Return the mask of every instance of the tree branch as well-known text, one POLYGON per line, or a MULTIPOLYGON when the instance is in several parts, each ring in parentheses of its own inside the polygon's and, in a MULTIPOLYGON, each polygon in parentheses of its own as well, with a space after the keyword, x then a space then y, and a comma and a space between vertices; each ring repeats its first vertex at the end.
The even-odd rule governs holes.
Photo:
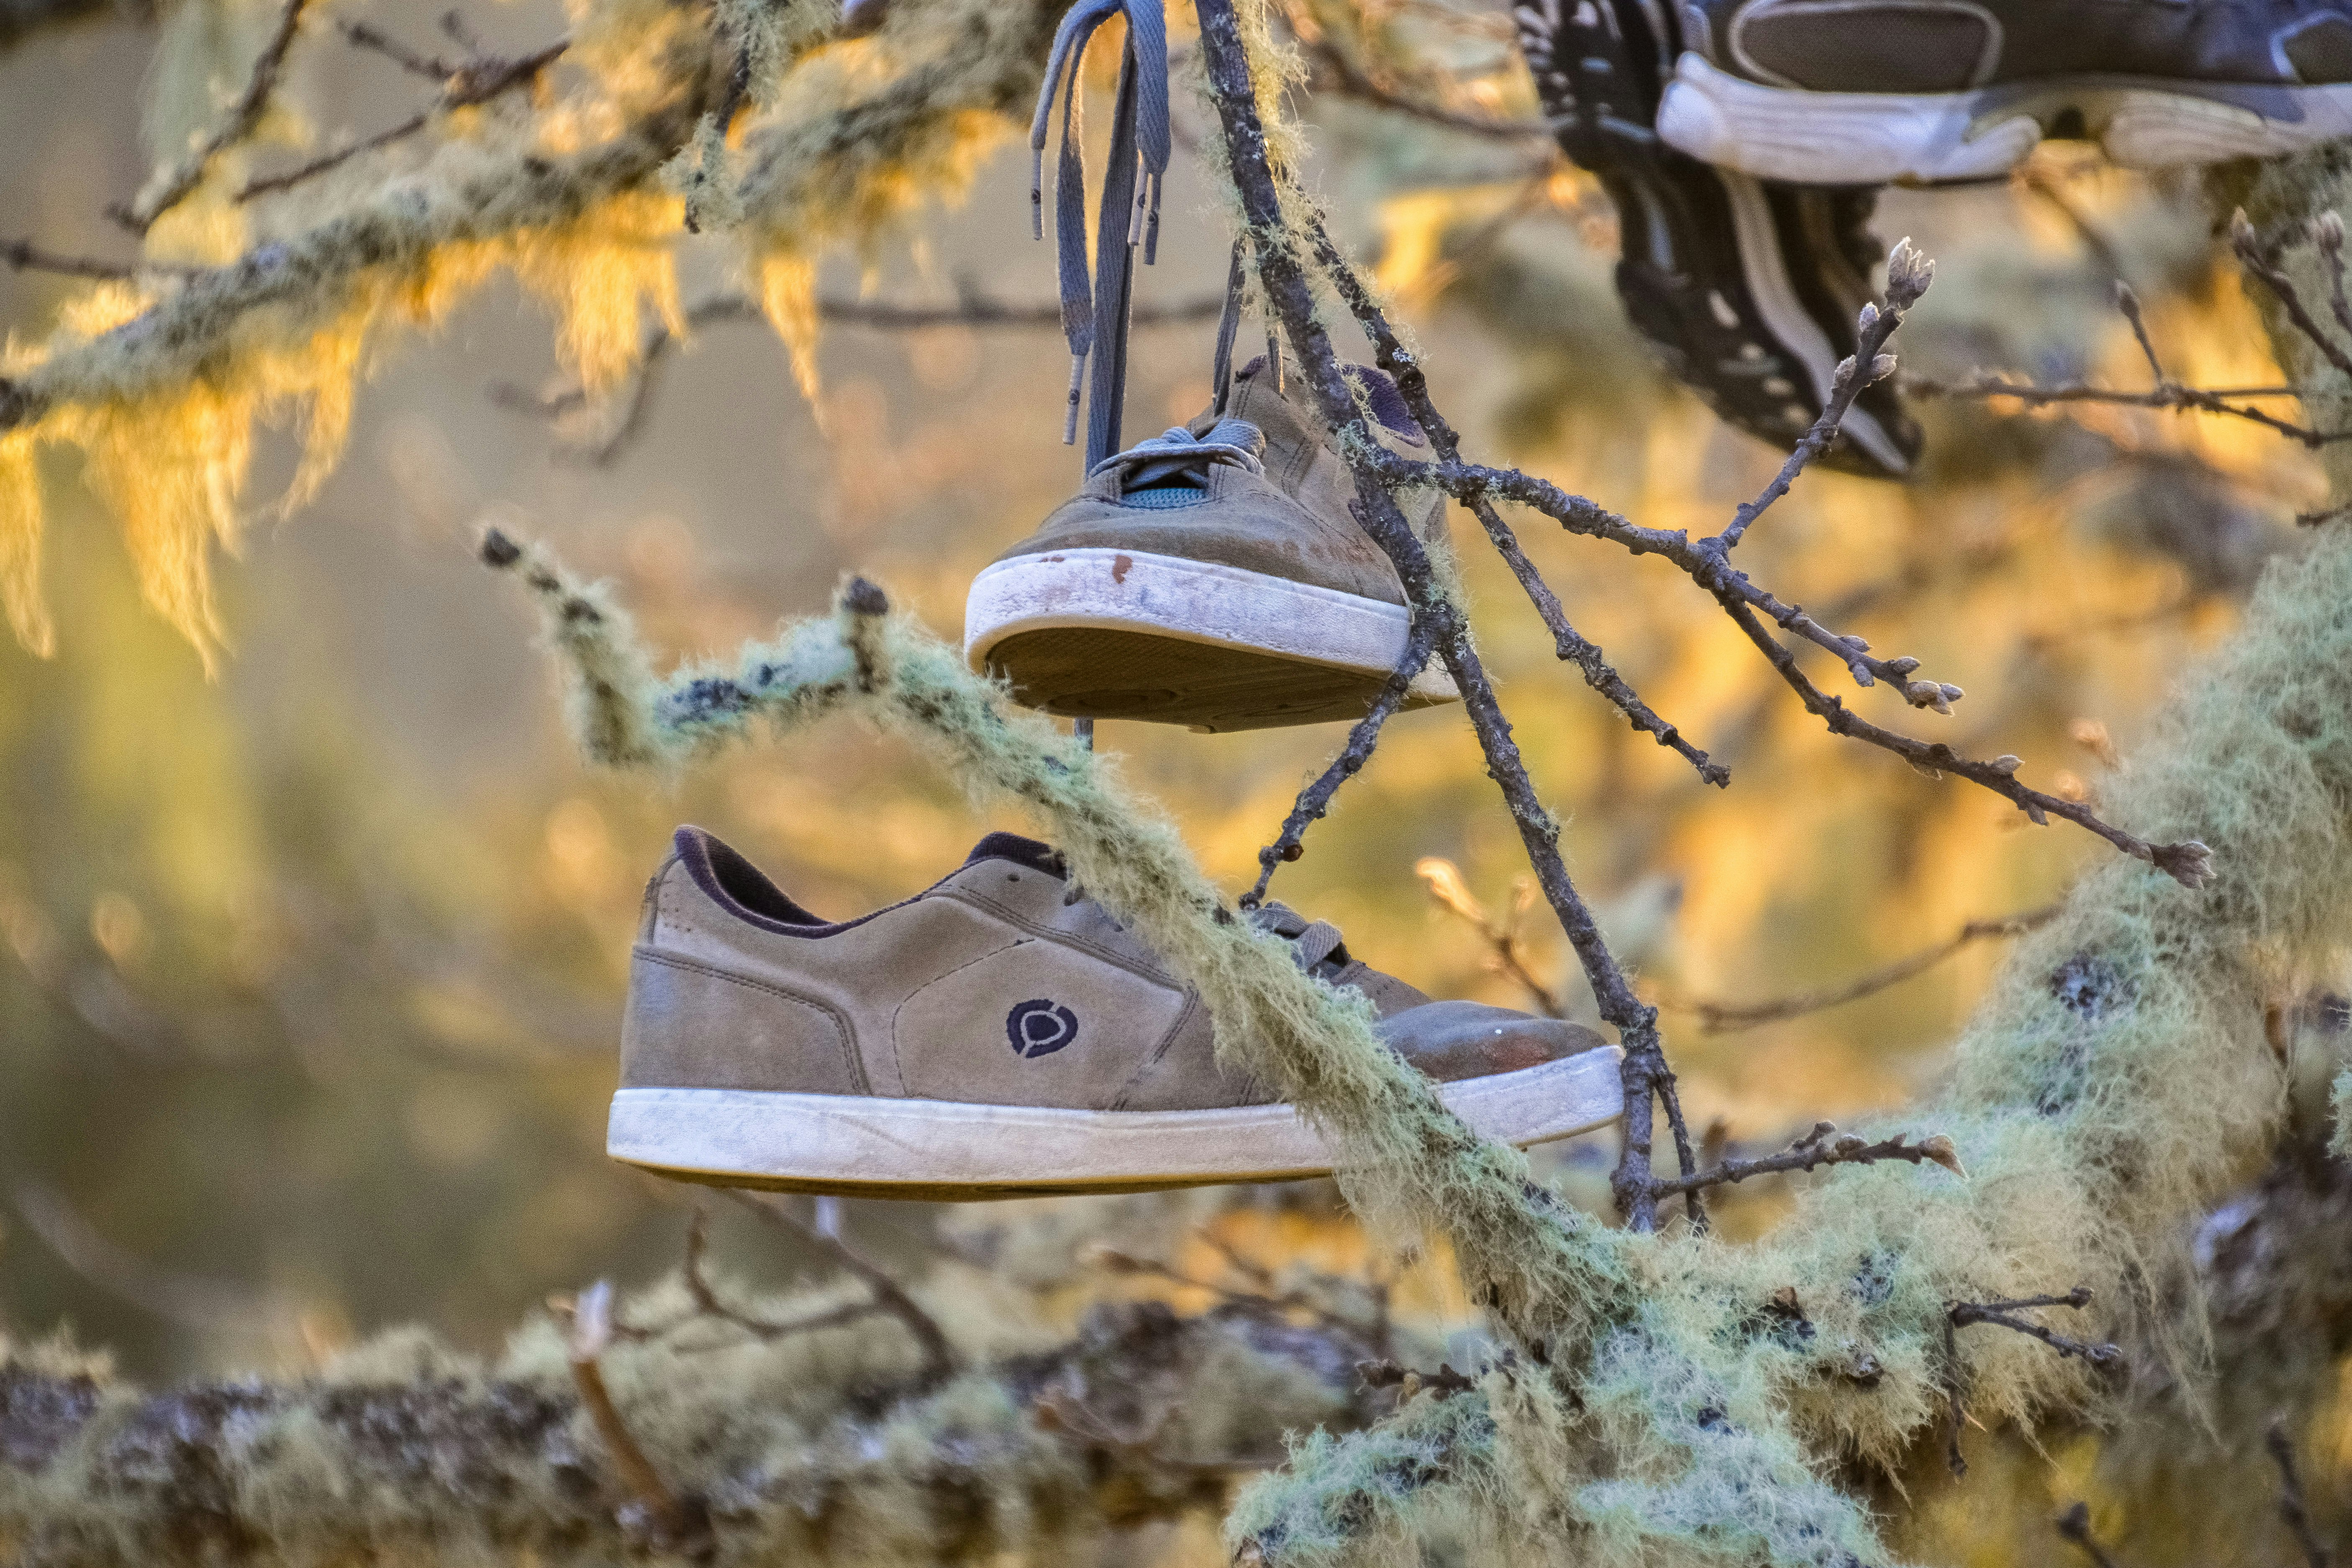
POLYGON ((276 88, 310 0, 284 0, 276 29, 253 65, 246 87, 219 124, 196 148, 162 174, 129 204, 109 208, 110 215, 124 226, 143 237, 157 219, 185 198, 201 183, 215 156, 250 136, 260 121, 276 88))
POLYGON ((1761 1003, 1738 1005, 1701 1000, 1661 999, 1664 1010, 1696 1015, 1705 1032, 1711 1034, 1731 1032, 1831 1009, 1890 988, 1932 968, 1977 941, 2018 936, 2045 924, 2058 913, 2061 906, 2054 904, 2016 915, 1966 923, 1954 936, 1838 986, 1790 994, 1761 1003))
POLYGON ((946 1378, 959 1369, 960 1360, 940 1326, 888 1274, 862 1257, 840 1239, 798 1218, 779 1198, 728 1188, 725 1194, 774 1229, 819 1252, 866 1286, 879 1308, 898 1320, 916 1342, 925 1360, 927 1376, 935 1381, 946 1378))
POLYGON ((1811 1171, 1824 1165, 1864 1164, 1896 1161, 1916 1164, 1934 1163, 1963 1177, 1967 1176, 1950 1138, 1937 1133, 1912 1145, 1900 1134, 1874 1144, 1853 1134, 1838 1135, 1833 1122, 1822 1121, 1783 1153, 1744 1160, 1727 1160, 1709 1169, 1672 1180, 1660 1180, 1654 1184, 1661 1196, 1742 1182, 1760 1175, 1811 1171))
MULTIPOLYGON (((1624 1051, 1625 1150, 1614 1184, 1630 1225, 1647 1230, 1657 1223, 1649 1165, 1653 1098, 1672 1080, 1655 1032, 1655 1012, 1637 998, 1566 869, 1559 850, 1559 824, 1540 802, 1458 607, 1437 584, 1427 552, 1398 509, 1386 482, 1386 452, 1367 426, 1317 311, 1302 258, 1295 249, 1258 115, 1248 58, 1231 0, 1199 0, 1202 46, 1225 142, 1228 163, 1247 220, 1261 286, 1291 345, 1299 375, 1357 477, 1356 519, 1395 566, 1410 604, 1432 624, 1435 649, 1453 677, 1541 887, 1586 971, 1603 1019, 1619 1028, 1624 1051)), ((1687 1133, 1672 1116, 1679 1142, 1687 1144, 1687 1133)))

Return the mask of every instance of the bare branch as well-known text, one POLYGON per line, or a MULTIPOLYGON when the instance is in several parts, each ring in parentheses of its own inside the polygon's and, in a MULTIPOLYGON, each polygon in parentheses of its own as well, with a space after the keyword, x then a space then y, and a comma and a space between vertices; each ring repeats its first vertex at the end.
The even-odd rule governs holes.
POLYGON ((28 239, 19 239, 0 247, 0 258, 14 270, 30 270, 100 280, 129 280, 143 274, 184 272, 193 269, 168 264, 142 261, 113 263, 89 258, 68 256, 42 249, 28 239))
MULTIPOLYGON (((1579 634, 1567 619, 1561 605, 1485 493, 1456 496, 1479 522, 1553 635, 1557 657, 1578 665, 1589 687, 1613 704, 1637 732, 1648 733, 1685 758, 1706 782, 1722 788, 1729 784, 1729 770, 1711 762, 1706 752, 1685 742, 1675 726, 1662 720, 1607 661, 1601 648, 1579 634)), ((1316 258, 1357 318, 1375 351, 1375 364, 1391 378, 1442 461, 1459 462, 1459 437, 1435 407, 1417 359, 1402 342, 1381 307, 1318 218, 1310 234, 1316 258)))
POLYGON ((2095 1568, 2118 1568, 2116 1561, 2090 1531, 2089 1512, 2087 1503, 2078 1500, 2053 1519, 2053 1528, 2060 1536, 2080 1548, 2091 1560, 2095 1568))
POLYGON ((2094 1299, 2089 1289, 2079 1287, 2065 1295, 1993 1300, 1989 1301, 1955 1303, 1947 1310, 1948 1321, 1954 1328, 1983 1324, 2002 1327, 2041 1341, 2064 1356, 2079 1358, 2104 1371, 2123 1364, 2123 1352, 2112 1343, 2085 1342, 2063 1335, 2030 1320, 2016 1315, 2020 1310, 2059 1306, 2079 1310, 2094 1299))
POLYGON ((1965 1178, 1965 1173, 1950 1138, 1936 1133, 1915 1145, 1900 1134, 1874 1144, 1853 1134, 1839 1135, 1834 1123, 1822 1121, 1783 1153, 1749 1159, 1727 1160, 1709 1169, 1676 1179, 1657 1181, 1654 1185, 1661 1196, 1743 1182, 1761 1175, 1811 1171, 1825 1165, 1863 1164, 1898 1161, 1914 1164, 1934 1163, 1965 1178))
MULTIPOLYGON (((2320 1539, 2310 1516, 2294 1458, 2294 1446, 2284 1421, 2274 1419, 2265 1433, 2265 1447, 2281 1474, 2280 1514, 2294 1537, 2309 1568, 2330 1568, 2330 1554, 2320 1539)), ((2340 264, 2337 270, 2339 299, 2341 285, 2340 264)), ((2340 250, 2340 227, 2336 240, 2340 250)))
POLYGON ((144 236, 159 217, 186 197, 200 184, 216 155, 250 136, 260 121, 273 94, 310 0, 284 0, 276 30, 254 63, 246 87, 219 124, 196 148, 127 205, 110 207, 110 216, 136 234, 144 236))
POLYGON ((1827 1010, 1876 994, 1926 972, 1972 943, 1986 940, 2019 936, 2037 928, 2054 917, 2061 906, 2054 904, 2012 916, 1968 922, 1953 936, 1836 987, 1794 994, 1761 1003, 1737 1005, 1701 1000, 1661 999, 1663 1009, 1696 1015, 1705 1032, 1711 1034, 1731 1032, 1827 1010))
POLYGON ((1363 718, 1354 724, 1339 756, 1301 792, 1273 843, 1259 851, 1260 873, 1252 889, 1238 901, 1244 910, 1260 907, 1277 865, 1303 858, 1303 836, 1310 823, 1321 819, 1339 787, 1370 760, 1382 726, 1402 704, 1413 681, 1429 662, 1434 640, 1434 628, 1426 614, 1412 616, 1405 650, 1363 718))
MULTIPOLYGON (((435 58, 402 53, 394 56, 411 68, 441 74, 444 90, 434 104, 380 133, 281 173, 248 181, 232 198, 238 204, 286 190, 335 169, 356 156, 391 145, 425 129, 436 115, 459 108, 478 106, 532 82, 569 47, 569 40, 561 40, 530 55, 515 58, 477 58, 455 68, 435 58)), ((345 31, 356 44, 362 34, 387 50, 400 47, 369 27, 346 24, 345 31)))
POLYGON ((622 1483, 652 1528, 647 1532, 657 1546, 700 1563, 715 1555, 717 1545, 707 1507, 698 1496, 677 1494, 669 1487, 635 1437, 612 1398, 602 1373, 600 1359, 613 1340, 612 1293, 609 1281, 599 1279, 577 1298, 567 1358, 583 1406, 587 1410, 622 1483))
MULTIPOLYGON (((1371 434, 1317 311, 1304 258, 1294 247, 1258 113, 1249 59, 1231 0, 1199 0, 1202 47, 1234 178, 1254 244, 1257 274, 1271 310, 1283 326, 1306 390, 1356 476, 1355 518, 1396 568, 1409 604, 1432 622, 1435 650, 1452 676, 1538 881, 1589 978, 1603 1020, 1618 1027, 1624 1048, 1624 1152, 1612 1185, 1630 1226, 1653 1230, 1657 1220, 1649 1169, 1653 1107, 1661 1081, 1670 1079, 1656 1032, 1655 1013, 1636 996, 1560 858, 1559 820, 1542 805, 1459 608, 1439 583, 1425 548, 1398 508, 1388 479, 1391 460, 1419 473, 1428 468, 1393 458, 1371 434)), ((1676 1120, 1678 1143, 1688 1139, 1676 1120)))
POLYGON ((1722 533, 1701 544, 1701 550, 1728 555, 1759 516, 1784 496, 1806 468, 1834 443, 1843 418, 1862 391, 1895 372, 1895 358, 1881 351, 1932 280, 1933 263, 1913 250, 1907 239, 1897 245, 1889 260, 1885 309, 1865 302, 1857 318, 1857 351, 1838 364, 1825 407, 1761 494, 1741 506, 1722 533))
POLYGON ((940 1326, 888 1274, 862 1257, 842 1240, 800 1219, 778 1198, 729 1188, 725 1194, 773 1228, 818 1251, 866 1286, 879 1307, 898 1321, 917 1342, 925 1358, 927 1376, 937 1381, 953 1373, 961 1363, 940 1326))
POLYGON ((2352 377, 2352 358, 2309 313, 2293 283, 2263 245, 2242 208, 2234 213, 2229 228, 2231 248, 2244 268, 2270 289, 2294 328, 2339 372, 2352 377))
POLYGON ((1451 110, 1412 98, 1374 75, 1318 30, 1310 37, 1302 32, 1301 40, 1314 66, 1308 85, 1313 90, 1351 99, 1452 131, 1492 140, 1514 142, 1549 138, 1555 128, 1545 121, 1500 121, 1451 110))

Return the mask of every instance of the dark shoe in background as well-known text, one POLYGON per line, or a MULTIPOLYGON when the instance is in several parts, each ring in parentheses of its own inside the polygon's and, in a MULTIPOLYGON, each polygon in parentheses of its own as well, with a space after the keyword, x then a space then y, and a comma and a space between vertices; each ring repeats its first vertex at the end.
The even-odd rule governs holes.
MULTIPOLYGON (((1823 409, 1837 363, 1855 351, 1855 315, 1874 297, 1873 272, 1884 254, 1867 227, 1876 195, 1871 188, 1820 188, 1767 182, 1688 156, 1662 141, 1654 126, 1663 89, 1680 47, 1670 14, 1650 0, 1529 0, 1516 10, 1521 44, 1546 113, 1570 161, 1597 175, 1619 214, 1622 242, 1616 282, 1633 322, 1668 366, 1728 423, 1783 450, 1793 447, 1823 409)), ((1923 438, 1888 381, 1861 394, 1825 463, 1869 477, 1899 478, 1910 472, 1923 438)))
POLYGON ((1656 124, 1666 140, 1692 156, 1766 178, 1828 184, 1935 183, 1998 178, 2045 137, 2098 142, 2116 163, 2147 169, 2284 155, 2352 134, 2352 15, 2337 0, 1687 0, 1683 12, 1687 34, 1656 124))

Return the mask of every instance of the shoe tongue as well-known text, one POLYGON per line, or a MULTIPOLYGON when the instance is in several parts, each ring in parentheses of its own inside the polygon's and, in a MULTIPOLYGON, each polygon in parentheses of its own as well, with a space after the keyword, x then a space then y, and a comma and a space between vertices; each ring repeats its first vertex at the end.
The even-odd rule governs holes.
POLYGON ((1056 878, 1066 877, 1066 869, 1059 855, 1045 843, 1008 832, 995 831, 988 834, 974 846, 964 863, 968 866, 988 858, 1006 859, 1056 878))
MULTIPOLYGON (((1426 445, 1426 438, 1393 381, 1378 368, 1348 363, 1341 365, 1342 373, 1363 391, 1367 405, 1379 424, 1395 437, 1416 448, 1426 445)), ((1281 393, 1259 379, 1266 369, 1266 359, 1263 354, 1248 363, 1235 377, 1257 396, 1245 398, 1251 411, 1244 416, 1264 426, 1264 402, 1270 400, 1290 405, 1302 427, 1322 436, 1320 421, 1302 397, 1294 402, 1287 384, 1281 393)))

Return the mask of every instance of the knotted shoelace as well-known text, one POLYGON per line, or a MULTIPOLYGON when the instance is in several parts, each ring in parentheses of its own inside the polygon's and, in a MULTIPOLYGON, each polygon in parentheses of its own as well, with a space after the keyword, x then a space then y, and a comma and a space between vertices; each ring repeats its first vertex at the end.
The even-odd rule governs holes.
POLYGON ((1117 472, 1122 492, 1165 485, 1175 479, 1194 479, 1203 489, 1209 469, 1221 466, 1234 467, 1253 474, 1263 474, 1264 435, 1255 424, 1237 418, 1220 418, 1209 431, 1196 437, 1186 426, 1171 426, 1160 436, 1141 442, 1093 466, 1088 478, 1117 472))

